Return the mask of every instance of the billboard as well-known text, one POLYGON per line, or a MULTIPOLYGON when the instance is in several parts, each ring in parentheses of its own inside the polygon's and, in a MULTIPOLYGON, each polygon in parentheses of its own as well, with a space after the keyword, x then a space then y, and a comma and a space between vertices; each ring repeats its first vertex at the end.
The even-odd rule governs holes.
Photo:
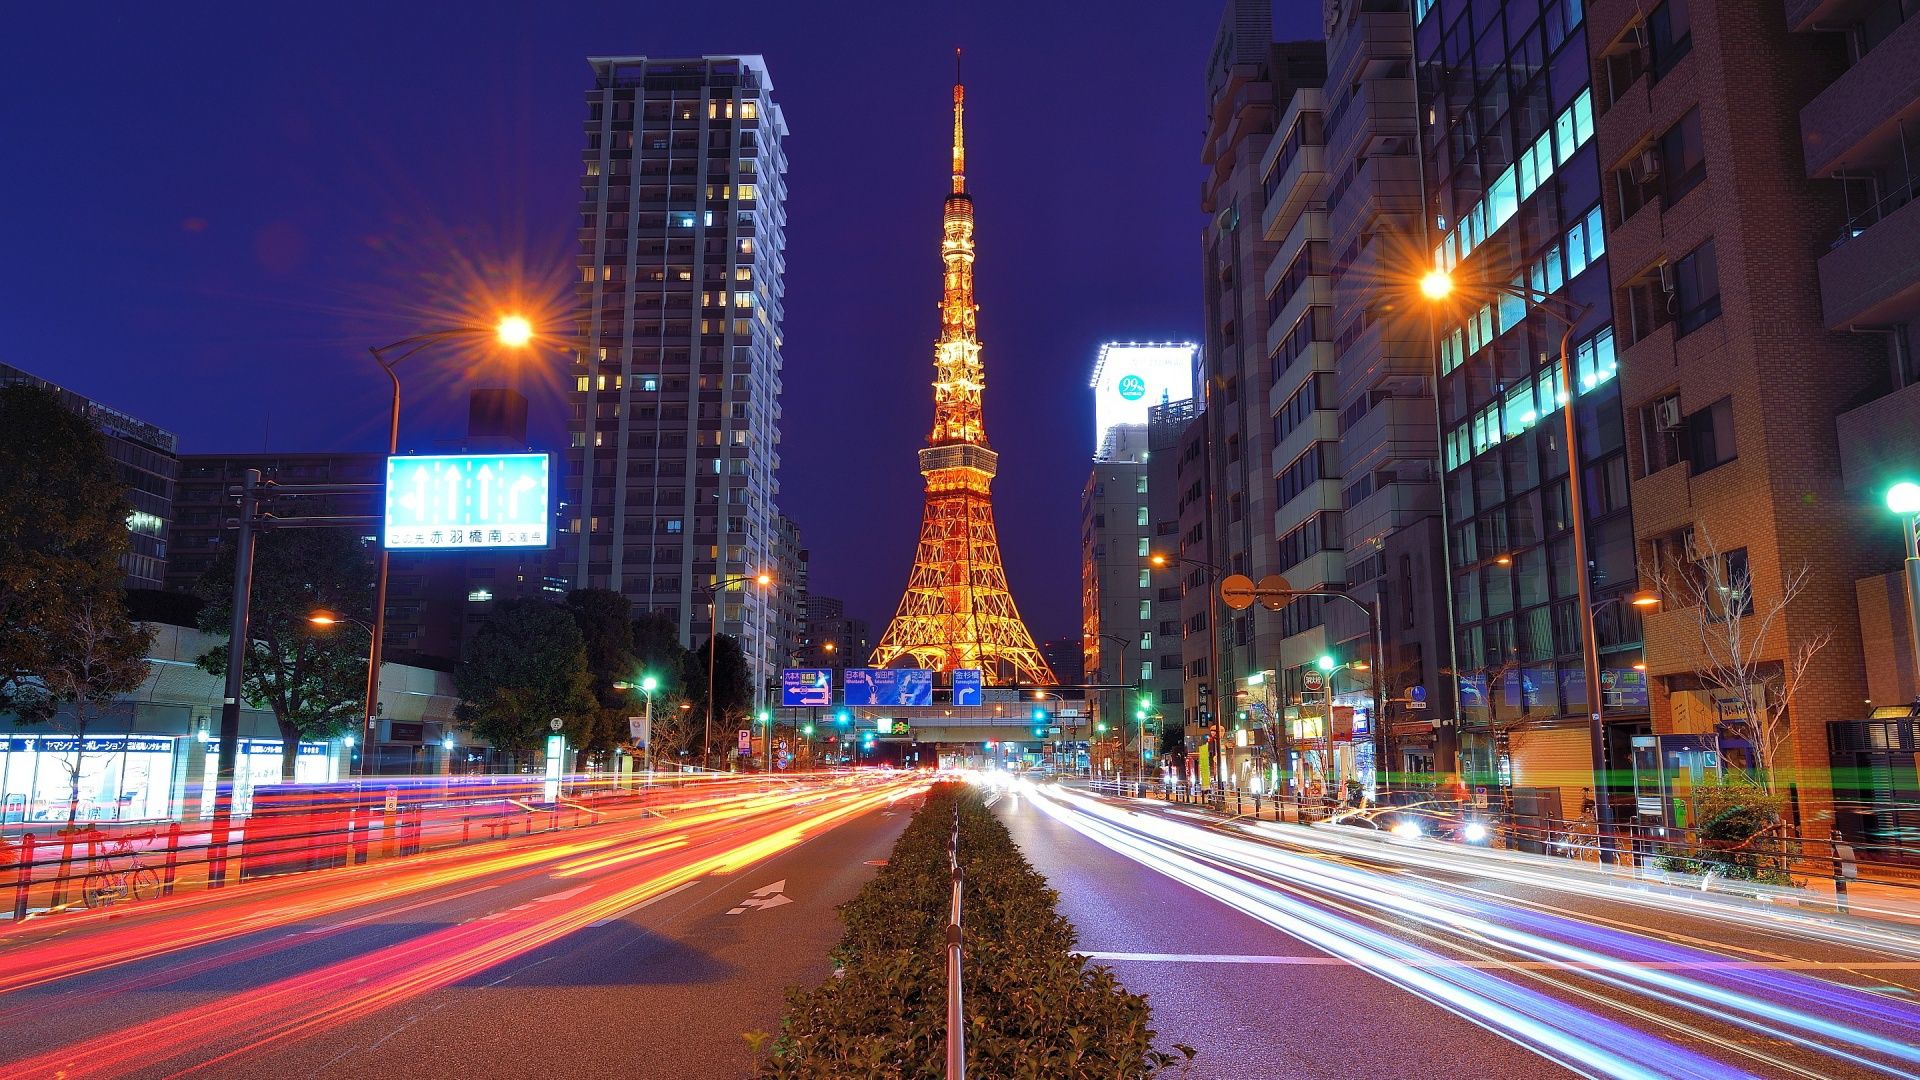
POLYGON ((952 673, 952 704, 956 706, 977 706, 982 705, 983 669, 955 669, 952 673))
POLYGON ((1100 454, 1114 428, 1125 425, 1146 425, 1150 406, 1194 398, 1194 369, 1198 346, 1191 343, 1108 343, 1101 345, 1091 380, 1095 401, 1095 454, 1100 454))
POLYGON ((387 459, 383 542, 389 550, 446 549, 459 550, 548 547, 550 543, 550 461, 546 454, 476 454, 460 455, 394 456, 387 459))
POLYGON ((782 669, 782 707, 826 707, 832 705, 831 669, 790 669, 782 669))
POLYGON ((844 703, 848 706, 894 707, 932 706, 932 671, 927 669, 849 668, 843 673, 844 703))

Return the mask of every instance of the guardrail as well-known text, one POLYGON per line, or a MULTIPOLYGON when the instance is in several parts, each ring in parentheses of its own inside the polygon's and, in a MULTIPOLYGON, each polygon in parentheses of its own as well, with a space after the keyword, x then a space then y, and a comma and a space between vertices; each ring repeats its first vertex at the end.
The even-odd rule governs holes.
POLYGON ((949 847, 949 857, 952 882, 950 918, 946 933, 947 1003, 946 1069, 949 1080, 965 1080, 965 1046, 962 957, 963 934, 962 925, 963 877, 958 858, 959 830, 959 811, 956 804, 949 847))
POLYGON ((650 778, 567 778, 569 797, 552 803, 541 801, 545 777, 399 778, 257 791, 252 814, 240 819, 225 845, 214 844, 210 821, 148 822, 108 826, 84 822, 43 834, 31 830, 0 841, 0 890, 11 890, 10 902, 0 899, 0 916, 16 920, 98 902, 148 899, 196 886, 212 890, 240 881, 333 869, 567 828, 590 827, 606 820, 605 809, 629 809, 641 814, 668 809, 694 787, 720 790, 765 782, 759 774, 732 776, 655 774, 650 778))
POLYGON ((1297 824, 1328 822, 1384 831, 1404 821, 1416 822, 1424 835, 1460 840, 1467 824, 1480 824, 1485 835, 1469 842, 1632 869, 1667 868, 1688 873, 1687 866, 1717 873, 1716 866, 1739 866, 1743 872, 1832 881, 1836 907, 1846 911, 1849 885, 1872 885, 1920 892, 1920 874, 1902 875, 1900 864, 1872 861, 1873 854, 1908 861, 1920 859, 1920 850, 1882 845, 1853 845, 1835 829, 1825 836, 1803 836, 1784 829, 1765 832, 1740 843, 1703 838, 1695 829, 1613 821, 1603 828, 1595 820, 1540 817, 1518 820, 1496 801, 1482 807, 1437 796, 1425 788, 1384 792, 1381 802, 1357 808, 1319 800, 1190 785, 1096 779, 1089 789, 1114 796, 1145 798, 1199 807, 1230 816, 1297 824))

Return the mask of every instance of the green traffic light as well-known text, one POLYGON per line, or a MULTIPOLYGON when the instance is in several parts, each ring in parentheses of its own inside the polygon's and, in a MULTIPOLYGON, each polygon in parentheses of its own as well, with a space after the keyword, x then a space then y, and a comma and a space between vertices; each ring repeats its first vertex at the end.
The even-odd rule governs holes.
POLYGON ((1143 721, 1147 719, 1147 714, 1145 710, 1140 710, 1135 713, 1136 720, 1143 721))
POLYGON ((850 715, 844 710, 837 713, 836 718, 837 723, 843 726, 850 722, 850 715))
POLYGON ((814 735, 814 727, 811 723, 803 726, 802 731, 803 735, 810 738, 814 735))
POLYGON ((758 715, 759 720, 763 725, 769 722, 771 718, 771 714, 766 710, 761 710, 758 715))

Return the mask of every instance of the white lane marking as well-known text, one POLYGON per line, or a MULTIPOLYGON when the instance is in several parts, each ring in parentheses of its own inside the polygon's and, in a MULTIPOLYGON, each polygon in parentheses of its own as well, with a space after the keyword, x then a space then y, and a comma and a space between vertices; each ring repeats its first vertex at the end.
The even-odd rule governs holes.
POLYGON ((632 913, 678 893, 697 883, 697 879, 685 882, 671 889, 643 900, 615 914, 589 924, 589 928, 599 928, 621 920, 632 913))
MULTIPOLYGON (((1920 970, 1920 962, 1910 961, 1859 962, 1790 960, 1786 961, 1635 961, 1621 960, 1602 964, 1578 962, 1433 959, 1404 961, 1410 967, 1443 968, 1450 967, 1537 970, 1604 970, 1623 969, 1674 970, 1920 970)), ((1155 953, 1095 951, 1078 954, 1096 962, 1125 961, 1274 965, 1347 966, 1351 962, 1337 956, 1155 953)))

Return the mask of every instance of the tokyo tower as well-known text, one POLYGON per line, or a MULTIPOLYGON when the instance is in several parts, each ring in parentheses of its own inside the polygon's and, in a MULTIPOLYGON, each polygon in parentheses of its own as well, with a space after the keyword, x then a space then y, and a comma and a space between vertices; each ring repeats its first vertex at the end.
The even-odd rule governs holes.
POLYGON ((937 670, 980 668, 989 684, 1055 685, 1057 681, 1020 617, 1008 587, 997 541, 989 490, 997 469, 997 454, 987 446, 982 409, 984 379, 973 286, 973 205, 965 189, 963 130, 964 86, 956 82, 953 93, 952 186, 944 205, 941 257, 945 268, 941 334, 935 348, 934 423, 927 447, 919 452, 926 493, 922 527, 907 588, 894 617, 871 657, 876 666, 908 665, 937 670))

